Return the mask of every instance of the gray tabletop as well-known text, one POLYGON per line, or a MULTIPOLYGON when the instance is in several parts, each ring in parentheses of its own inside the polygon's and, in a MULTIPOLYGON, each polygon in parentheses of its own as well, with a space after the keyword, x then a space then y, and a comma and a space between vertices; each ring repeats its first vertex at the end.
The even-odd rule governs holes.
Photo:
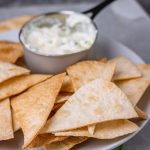
MULTIPOLYGON (((148 63, 150 63, 150 20, 148 16, 136 2, 137 1, 131 0, 123 0, 117 2, 112 6, 106 9, 97 17, 95 21, 100 31, 100 34, 117 40, 121 42, 127 46, 132 49, 138 54, 148 63)), ((51 5, 34 6, 22 7, 18 8, 18 7, 9 8, 9 9, 4 7, 0 8, 0 19, 4 19, 20 15, 28 15, 35 14, 57 10, 69 9, 70 10, 82 11, 87 9, 94 5, 94 3, 79 3, 81 4, 51 5)), ((150 121, 143 130, 131 140, 125 144, 125 150, 150 150, 150 121)))

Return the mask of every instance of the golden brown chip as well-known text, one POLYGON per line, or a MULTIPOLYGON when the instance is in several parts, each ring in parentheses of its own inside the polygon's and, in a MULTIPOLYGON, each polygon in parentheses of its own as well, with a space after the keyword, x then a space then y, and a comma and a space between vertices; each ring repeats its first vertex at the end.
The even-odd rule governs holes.
POLYGON ((0 100, 8 97, 16 95, 24 91, 30 87, 49 78, 52 76, 50 75, 34 74, 30 75, 25 75, 17 77, 12 78, 0 84, 0 100))
POLYGON ((59 132, 57 133, 56 131, 55 135, 60 136, 71 136, 90 137, 100 139, 112 139, 129 134, 130 133, 132 133, 138 130, 138 126, 134 123, 128 120, 112 120, 114 121, 110 121, 97 124, 95 130, 94 134, 92 135, 89 133, 87 127, 82 127, 84 128, 77 129, 70 131, 59 132))
POLYGON ((138 69, 142 72, 144 78, 148 78, 150 81, 150 64, 137 64, 138 69))
POLYGON ((13 29, 17 29, 21 27, 21 26, 32 18, 32 16, 19 16, 21 17, 16 17, 11 19, 0 21, 0 32, 5 31, 12 30, 13 29))
POLYGON ((2 61, 11 62, 9 63, 14 63, 18 60, 17 59, 23 56, 23 50, 21 44, 16 42, 2 41, 0 41, 0 60, 2 61))
POLYGON ((103 79, 97 79, 80 88, 76 93, 72 95, 66 103, 58 110, 54 116, 50 119, 42 130, 41 133, 48 133, 62 131, 70 130, 102 122, 111 120, 122 119, 127 119, 137 117, 137 115, 131 103, 127 97, 114 83, 102 80, 103 79))
POLYGON ((10 104, 10 100, 8 99, 4 99, 4 100, 0 102, 0 141, 5 140, 11 139, 14 138, 13 131, 12 120, 11 111, 10 104))
POLYGON ((39 134, 31 143, 28 147, 30 148, 44 146, 42 145, 49 144, 55 142, 62 141, 68 137, 60 137, 62 136, 57 137, 52 134, 39 134))
POLYGON ((76 90, 78 89, 87 83, 95 79, 99 78, 104 79, 110 81, 111 81, 113 75, 115 70, 115 66, 117 66, 113 63, 103 63, 96 61, 83 61, 67 68, 67 72, 68 74, 71 78, 73 85, 74 89, 76 90))
POLYGON ((55 104, 56 102, 56 104, 65 102, 69 99, 72 94, 73 93, 61 92, 60 92, 57 97, 56 100, 55 104))
POLYGON ((22 75, 29 74, 30 71, 27 69, 17 66, 16 65, 1 61, 0 62, 0 83, 2 83, 4 81, 14 77, 22 75))
POLYGON ((125 93, 131 102, 132 102, 133 106, 136 106, 139 101, 145 92, 148 87, 150 83, 148 79, 144 78, 135 78, 137 79, 133 79, 121 81, 116 82, 117 86, 125 93))
POLYGON ((74 146, 83 142, 87 140, 87 138, 83 137, 70 137, 60 142, 55 142, 48 145, 45 145, 45 150, 69 150, 74 147, 74 146))
POLYGON ((62 92, 69 92, 73 93, 75 91, 71 80, 69 76, 67 75, 66 75, 61 89, 62 92))
POLYGON ((136 66, 136 65, 131 62, 131 61, 124 57, 117 57, 109 61, 110 62, 116 63, 116 67, 115 74, 113 79, 116 80, 132 79, 133 78, 141 77, 142 75, 140 71, 136 66))
POLYGON ((24 135, 24 148, 28 146, 37 135, 46 122, 51 111, 53 107, 57 96, 59 92, 63 82, 65 75, 65 73, 57 75, 49 79, 32 87, 28 90, 22 94, 18 96, 13 98, 11 102, 13 109, 23 131, 24 135))

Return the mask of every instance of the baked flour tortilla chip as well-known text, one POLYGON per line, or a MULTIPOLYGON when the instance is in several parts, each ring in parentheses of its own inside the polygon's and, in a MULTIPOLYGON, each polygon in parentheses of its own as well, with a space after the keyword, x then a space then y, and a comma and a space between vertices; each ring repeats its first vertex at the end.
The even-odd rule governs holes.
POLYGON ((56 102, 56 104, 65 102, 69 99, 72 94, 73 93, 64 92, 60 92, 57 97, 56 100, 55 104, 56 102))
POLYGON ((115 80, 122 80, 134 78, 141 77, 142 75, 140 71, 136 66, 136 65, 126 58, 124 57, 117 57, 109 61, 110 62, 116 63, 116 67, 115 74, 113 78, 115 80))
POLYGON ((12 98, 11 103, 12 106, 16 116, 19 122, 24 134, 24 143, 23 147, 26 148, 32 141, 37 135, 43 126, 44 126, 51 111, 55 102, 57 95, 59 92, 63 82, 65 75, 65 73, 57 75, 49 79, 32 87, 28 90, 22 94, 16 97, 12 98))
POLYGON ((62 92, 69 92, 73 93, 75 91, 71 80, 69 76, 67 75, 66 75, 61 89, 62 92))
POLYGON ((139 128, 136 124, 128 120, 112 120, 114 121, 110 121, 97 124, 95 130, 94 134, 92 135, 88 132, 87 127, 82 127, 84 128, 77 129, 70 131, 59 132, 57 133, 56 131, 55 135, 60 136, 69 136, 90 137, 100 139, 112 139, 129 134, 130 133, 132 133, 138 130, 139 128))
POLYGON ((40 134, 32 141, 28 147, 31 148, 36 147, 40 147, 46 144, 49 144, 55 142, 62 141, 67 138, 69 137, 65 137, 57 136, 59 137, 52 135, 54 134, 48 134, 50 133, 46 134, 40 134))
POLYGON ((10 79, 10 78, 22 75, 29 74, 30 71, 29 70, 15 65, 7 62, 0 61, 0 83, 1 83, 6 80, 10 79))
POLYGON ((4 31, 8 31, 9 30, 21 28, 21 26, 32 18, 34 16, 18 16, 20 17, 16 17, 11 19, 0 21, 0 32, 4 31))
MULTIPOLYGON (((71 77, 74 87, 76 90, 81 87, 85 84, 97 78, 100 78, 105 79, 109 81, 111 81, 112 78, 115 71, 115 64, 113 63, 104 63, 108 60, 105 58, 98 61, 83 61, 76 64, 72 66, 67 69, 68 73, 71 77)), ((94 130, 94 124, 93 126, 89 126, 88 129, 91 134, 93 134, 94 130)))
POLYGON ((2 61, 11 62, 9 63, 14 63, 18 60, 17 59, 23 56, 23 50, 21 44, 16 42, 4 41, 0 41, 0 60, 2 61))
POLYGON ((14 138, 13 131, 12 120, 11 111, 10 104, 10 100, 8 99, 4 99, 4 100, 0 102, 0 141, 5 140, 11 139, 14 138))
POLYGON ((44 149, 47 150, 69 150, 74 147, 74 146, 83 142, 87 140, 89 138, 83 137, 68 137, 68 138, 60 142, 55 142, 48 145, 45 145, 44 149))
POLYGON ((14 132, 18 131, 20 128, 20 124, 17 118, 16 117, 14 110, 12 108, 11 113, 12 111, 12 116, 13 130, 14 132))
POLYGON ((142 72, 144 78, 148 78, 150 81, 150 64, 137 64, 138 69, 142 72))
POLYGON ((103 79, 97 79, 81 87, 76 93, 72 95, 69 99, 56 113, 46 124, 44 128, 42 129, 41 133, 48 133, 62 131, 70 130, 102 122, 107 121, 119 119, 127 119, 137 117, 137 115, 131 103, 126 96, 114 83, 102 80, 103 79))
POLYGON ((115 70, 115 66, 117 66, 113 63, 102 63, 98 61, 90 60, 92 61, 88 60, 90 61, 83 61, 76 64, 67 68, 67 72, 68 74, 71 78, 73 85, 74 89, 76 90, 78 89, 87 83, 95 79, 100 78, 110 81, 111 81, 113 75, 115 70))
POLYGON ((45 75, 37 74, 33 74, 31 75, 24 75, 12 78, 8 80, 1 83, 0 86, 0 100, 8 97, 13 96, 22 92, 28 88, 34 85, 47 79, 51 77, 53 75, 45 75))
POLYGON ((125 80, 121 81, 117 81, 116 83, 119 88, 125 93, 131 102, 132 102, 133 106, 136 106, 139 101, 145 92, 148 87, 150 83, 148 79, 144 78, 137 78, 135 79, 125 80))

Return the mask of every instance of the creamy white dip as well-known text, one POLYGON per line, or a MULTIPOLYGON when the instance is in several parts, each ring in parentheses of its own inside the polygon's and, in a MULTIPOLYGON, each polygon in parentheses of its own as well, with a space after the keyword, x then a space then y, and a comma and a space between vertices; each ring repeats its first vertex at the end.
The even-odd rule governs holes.
MULTIPOLYGON (((84 15, 80 14, 76 13, 78 14, 74 14, 68 15, 66 16, 64 21, 61 21, 57 18, 53 18, 53 20, 51 24, 46 26, 41 25, 41 27, 38 22, 37 24, 39 25, 33 24, 31 23, 29 29, 23 29, 28 31, 24 31, 23 38, 24 41, 31 51, 44 55, 57 55, 68 54, 77 52, 82 51, 91 47, 94 42, 96 37, 97 31, 91 20, 91 19, 84 15)), ((41 21, 44 22, 44 20, 41 21)))

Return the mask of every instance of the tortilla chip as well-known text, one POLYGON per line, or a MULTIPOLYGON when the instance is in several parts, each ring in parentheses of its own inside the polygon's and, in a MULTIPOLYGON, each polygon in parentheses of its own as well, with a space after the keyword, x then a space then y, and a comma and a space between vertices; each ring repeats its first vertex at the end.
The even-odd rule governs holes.
POLYGON ((135 109, 139 117, 138 119, 143 120, 147 120, 148 119, 148 115, 139 108, 136 106, 135 109))
POLYGON ((67 137, 60 137, 62 136, 57 137, 52 134, 40 134, 42 135, 38 135, 31 143, 28 147, 30 148, 44 146, 42 145, 53 143, 53 142, 64 141, 62 140, 69 138, 67 137))
POLYGON ((26 74, 29 74, 30 71, 27 69, 14 65, 6 62, 0 61, 0 83, 2 83, 2 82, 11 78, 14 77, 26 74))
POLYGON ((11 111, 10 104, 10 100, 8 99, 4 99, 4 100, 0 102, 0 141, 5 140, 11 139, 14 138, 13 132, 12 121, 11 111))
POLYGON ((23 56, 23 50, 21 44, 16 42, 2 41, 0 41, 0 60, 12 63, 14 63, 18 60, 17 59, 23 56))
POLYGON ((56 100, 55 104, 56 102, 56 104, 65 102, 69 99, 72 94, 70 93, 64 92, 60 92, 57 97, 56 100))
POLYGON ((72 95, 66 103, 58 110, 54 116, 50 119, 42 130, 41 133, 48 133, 61 131, 70 130, 102 122, 111 120, 120 119, 127 119, 137 117, 137 115, 131 103, 126 96, 114 83, 102 80, 103 79, 97 79, 80 88, 76 93, 72 95))
POLYGON ((37 135, 38 133, 45 124, 52 109, 54 105, 57 95, 59 92, 63 82, 65 75, 65 73, 63 73, 55 76, 39 84, 32 87, 28 90, 22 94, 12 99, 11 103, 16 116, 19 122, 24 134, 24 148, 28 146, 37 135))
POLYGON ((83 142, 87 140, 87 138, 83 137, 70 137, 60 142, 55 142, 48 145, 45 145, 45 150, 69 150, 74 147, 74 146, 83 142))
POLYGON ((116 63, 116 69, 115 74, 113 79, 116 80, 122 80, 135 78, 143 76, 142 75, 140 71, 136 66, 136 65, 131 62, 131 61, 124 57, 119 57, 115 58, 109 61, 110 62, 116 63))
POLYGON ((138 69, 142 72, 144 78, 148 78, 150 81, 150 64, 137 64, 138 69))
POLYGON ((138 79, 134 79, 121 81, 116 82, 117 86, 125 93, 131 102, 132 102, 133 106, 136 106, 139 101, 145 92, 148 87, 150 83, 149 80, 148 80, 145 78, 136 78, 138 79))
POLYGON ((56 131, 55 135, 60 136, 71 136, 90 137, 100 139, 112 139, 129 134, 130 133, 132 133, 138 130, 138 126, 134 123, 128 120, 112 120, 114 121, 110 121, 97 124, 95 130, 94 134, 92 135, 88 132, 87 127, 82 127, 84 128, 77 129, 70 131, 59 132, 57 133, 56 131))
POLYGON ((12 111, 12 115, 13 129, 14 133, 15 132, 19 130, 21 128, 19 123, 18 119, 17 119, 13 109, 10 111, 12 111))
POLYGON ((61 90, 63 92, 69 92, 73 93, 75 91, 71 80, 69 76, 68 75, 66 76, 65 77, 61 90))
POLYGON ((31 75, 25 75, 17 77, 12 78, 0 84, 0 100, 8 97, 16 95, 24 91, 30 87, 49 78, 53 75, 43 75, 37 74, 33 74, 31 75))
POLYGON ((21 17, 17 17, 10 19, 2 21, 0 21, 0 32, 4 31, 8 31, 9 30, 21 28, 21 26, 32 18, 32 16, 19 16, 21 17))
POLYGON ((93 80, 99 78, 105 79, 109 81, 111 81, 113 75, 115 70, 115 64, 113 63, 103 63, 96 61, 83 61, 67 68, 67 72, 71 78, 73 85, 75 90, 79 89, 80 87, 93 80))

